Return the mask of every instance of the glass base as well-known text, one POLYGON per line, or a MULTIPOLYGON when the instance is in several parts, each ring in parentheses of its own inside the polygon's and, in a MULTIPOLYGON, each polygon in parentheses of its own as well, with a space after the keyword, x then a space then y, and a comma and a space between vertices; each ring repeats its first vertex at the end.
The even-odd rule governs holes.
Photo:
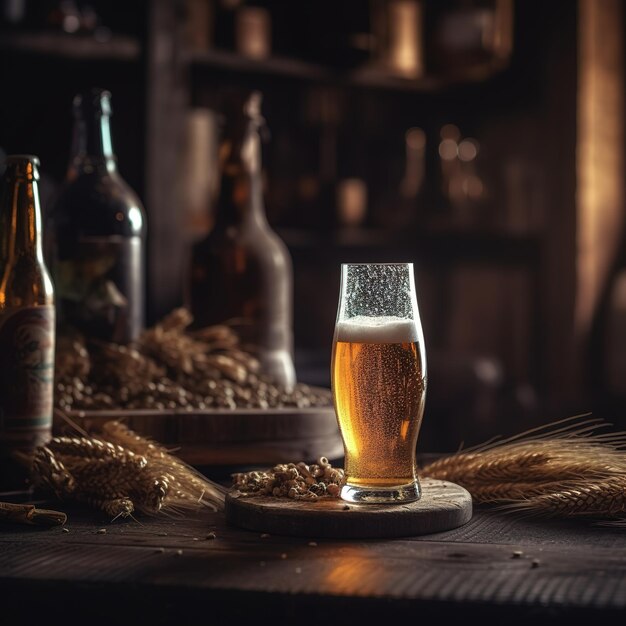
POLYGON ((352 485, 348 483, 344 485, 341 491, 341 498, 345 501, 354 503, 375 504, 382 504, 405 503, 419 500, 421 496, 421 487, 417 480, 414 482, 403 485, 384 487, 368 487, 352 485))

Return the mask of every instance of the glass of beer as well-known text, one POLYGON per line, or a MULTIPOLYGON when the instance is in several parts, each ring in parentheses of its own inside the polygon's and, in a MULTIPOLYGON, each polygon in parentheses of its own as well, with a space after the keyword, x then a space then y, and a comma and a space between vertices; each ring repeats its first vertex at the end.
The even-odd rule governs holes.
POLYGON ((340 494, 344 500, 357 503, 391 503, 416 501, 422 493, 416 471, 415 451, 424 408, 426 385, 426 363, 423 336, 417 304, 413 263, 368 264, 342 264, 340 298, 333 342, 331 381, 335 408, 344 445, 346 482, 340 494))

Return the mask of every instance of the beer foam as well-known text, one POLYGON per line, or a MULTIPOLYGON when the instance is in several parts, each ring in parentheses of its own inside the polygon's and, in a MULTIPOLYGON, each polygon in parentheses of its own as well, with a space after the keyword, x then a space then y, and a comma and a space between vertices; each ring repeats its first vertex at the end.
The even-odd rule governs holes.
POLYGON ((417 342, 419 338, 418 326, 414 320, 392 316, 379 316, 375 317, 365 316, 357 316, 336 323, 336 340, 344 342, 377 343, 402 343, 417 342))

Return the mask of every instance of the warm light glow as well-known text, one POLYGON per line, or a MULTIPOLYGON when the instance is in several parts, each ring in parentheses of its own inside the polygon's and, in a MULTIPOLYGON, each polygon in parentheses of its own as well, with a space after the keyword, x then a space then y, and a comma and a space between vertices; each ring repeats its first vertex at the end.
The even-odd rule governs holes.
POLYGON ((584 337, 588 330, 604 279, 616 249, 623 219, 624 204, 623 181, 624 176, 623 131, 624 100, 623 59, 621 5, 620 0, 579 0, 579 49, 578 134, 577 173, 578 177, 577 194, 577 246, 578 250, 577 267, 578 281, 576 303, 576 326, 579 337, 584 337))
POLYGON ((73 14, 69 14, 64 17, 62 22, 63 30, 67 33, 76 33, 80 28, 80 21, 78 16, 73 14))
POLYGON ((238 52, 244 56, 254 59, 265 59, 270 55, 271 49, 271 25, 270 16, 267 10, 259 7, 242 7, 237 13, 236 36, 236 44, 238 52))
POLYGON ((421 43, 422 39, 422 9, 420 4, 414 0, 395 0, 389 4, 389 65, 397 73, 405 77, 415 78, 423 74, 423 64, 421 43))
POLYGON ((324 575, 323 584, 334 594, 340 594, 349 592, 355 588, 360 589, 362 594, 371 593, 388 583, 389 575, 389 570, 381 567, 374 567, 371 560, 359 545, 351 545, 342 549, 341 556, 326 560, 324 566, 328 568, 324 575))
POLYGON ((461 136, 460 129, 456 125, 452 124, 446 124, 441 128, 440 133, 440 137, 443 139, 451 139, 458 143, 461 136))
POLYGON ((407 147, 413 150, 424 150, 426 143, 426 136, 424 131, 419 128, 415 127, 409 129, 406 133, 405 138, 407 147))
POLYGON ((476 176, 470 176, 462 180, 462 190, 464 195, 471 200, 478 200, 482 197, 484 188, 482 181, 476 176))
POLYGON ((458 147, 456 142, 452 139, 444 139, 439 146, 439 154, 442 159, 446 161, 451 161, 457 158, 458 152, 458 147))
POLYGON ((356 178, 351 178, 343 180, 339 183, 337 193, 337 204, 338 210, 342 223, 348 226, 355 226, 360 224, 365 218, 367 210, 367 185, 362 179, 356 178))
POLYGON ((460 160, 465 162, 469 162, 473 160, 477 157, 479 150, 479 143, 475 140, 471 138, 462 140, 458 147, 458 155, 460 160))

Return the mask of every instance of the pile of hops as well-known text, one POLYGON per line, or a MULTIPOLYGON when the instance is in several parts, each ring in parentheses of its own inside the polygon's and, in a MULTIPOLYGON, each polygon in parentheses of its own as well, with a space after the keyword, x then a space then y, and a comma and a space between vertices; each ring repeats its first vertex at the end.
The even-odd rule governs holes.
POLYGON ((332 406, 329 390, 299 383, 292 389, 285 388, 262 374, 259 361, 252 353, 243 349, 238 335, 229 325, 215 325, 195 331, 188 330, 193 318, 187 309, 177 309, 155 326, 143 332, 137 341, 129 346, 87 340, 77 332, 58 337, 55 373, 56 381, 55 401, 57 408, 66 410, 139 409, 166 410, 185 410, 295 407, 302 408, 332 406))
POLYGON ((233 474, 233 487, 243 494, 251 496, 263 496, 286 497, 296 499, 316 499, 322 496, 338 497, 345 478, 343 469, 333 468, 326 457, 320 457, 317 464, 308 465, 304 462, 283 464, 278 464, 270 471, 256 471, 233 474))

